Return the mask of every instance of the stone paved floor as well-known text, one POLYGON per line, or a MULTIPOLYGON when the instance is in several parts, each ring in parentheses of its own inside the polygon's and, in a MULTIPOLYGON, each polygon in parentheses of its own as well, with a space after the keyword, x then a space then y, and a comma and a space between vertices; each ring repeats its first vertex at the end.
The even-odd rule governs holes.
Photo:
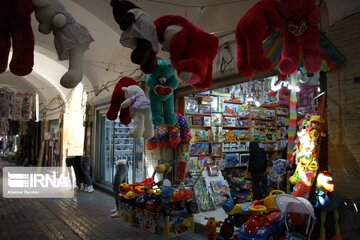
MULTIPOLYGON (((135 240, 145 239, 149 240, 156 239, 167 239, 161 236, 147 232, 141 229, 132 226, 120 219, 109 218, 110 213, 109 210, 113 208, 114 204, 113 198, 107 194, 96 190, 91 194, 84 192, 76 192, 74 199, 6 199, 2 197, 2 185, 0 180, 0 240, 45 239, 64 239, 68 240, 75 239, 94 239, 98 240, 102 239, 106 240, 117 239, 124 240, 137 239, 135 240)), ((207 239, 203 236, 195 233, 188 233, 171 239, 185 239, 189 240, 198 239, 207 239)), ((0 179, 3 166, 9 165, 0 161, 0 179)))

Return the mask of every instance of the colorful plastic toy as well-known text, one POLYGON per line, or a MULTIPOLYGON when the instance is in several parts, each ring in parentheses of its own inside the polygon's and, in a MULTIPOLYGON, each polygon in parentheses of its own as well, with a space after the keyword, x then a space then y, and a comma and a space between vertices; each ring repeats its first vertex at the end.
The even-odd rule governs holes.
POLYGON ((263 201, 259 200, 255 200, 252 205, 247 208, 252 214, 246 222, 246 223, 241 226, 239 230, 235 233, 235 237, 242 240, 269 239, 273 238, 278 239, 283 231, 284 229, 284 219, 281 213, 278 209, 275 202, 275 197, 280 194, 284 194, 284 192, 280 190, 273 190, 263 201))
POLYGON ((218 221, 213 217, 207 218, 209 217, 205 217, 206 220, 208 220, 205 226, 205 227, 208 231, 208 240, 215 240, 218 238, 216 237, 220 235, 219 228, 219 227, 222 223, 222 221, 218 221))
POLYGON ((226 198, 222 206, 224 210, 227 214, 228 216, 224 221, 220 228, 220 234, 224 239, 228 239, 232 237, 234 233, 234 227, 239 227, 247 220, 248 216, 248 212, 243 210, 242 206, 238 203, 236 197, 235 200, 231 198, 229 194, 225 194, 226 198))

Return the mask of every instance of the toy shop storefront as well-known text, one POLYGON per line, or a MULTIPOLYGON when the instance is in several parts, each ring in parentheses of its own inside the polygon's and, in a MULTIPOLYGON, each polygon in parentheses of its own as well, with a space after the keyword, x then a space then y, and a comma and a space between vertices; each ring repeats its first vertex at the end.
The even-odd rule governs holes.
MULTIPOLYGON (((123 218, 154 233, 159 229, 169 237, 193 228, 193 222, 199 222, 213 230, 220 225, 220 235, 227 240, 235 234, 241 239, 258 239, 278 238, 286 227, 288 233, 294 233, 290 239, 313 239, 313 236, 325 238, 324 234, 339 237, 340 233, 337 208, 339 200, 334 190, 331 174, 327 170, 327 112, 326 108, 327 74, 321 70, 309 75, 302 67, 290 74, 282 76, 275 72, 267 72, 263 75, 257 74, 250 81, 237 73, 224 76, 214 74, 211 90, 194 92, 192 87, 182 87, 175 91, 175 105, 177 124, 166 126, 160 124, 155 127, 155 137, 141 144, 138 151, 126 145, 135 139, 119 135, 128 133, 131 127, 108 121, 105 117, 108 107, 98 108, 96 118, 104 133, 101 137, 104 143, 100 148, 114 153, 111 157, 101 157, 111 164, 123 160, 116 157, 116 151, 128 151, 130 155, 122 154, 118 156, 125 156, 134 173, 138 168, 140 177, 121 185, 121 213, 123 218), (332 212, 332 223, 324 228, 327 212, 332 212), (156 183, 159 188, 140 189, 144 186, 152 187, 156 183), (263 164, 261 170, 255 171, 259 163, 263 164), (138 152, 142 153, 141 157, 133 157, 138 152), (114 140, 106 145, 106 141, 110 138, 114 140), (308 237, 295 235, 297 232, 308 237), (131 186, 127 183, 139 183, 131 186)), ((329 71, 345 62, 343 56, 337 52, 339 62, 331 67, 326 56, 324 70, 329 71)), ((110 170, 104 179, 112 179, 114 166, 110 165, 110 170)), ((226 57, 218 56, 222 61, 226 66, 226 57)), ((223 74, 223 63, 218 72, 223 74)))
MULTIPOLYGON (((114 122, 108 120, 109 105, 98 107, 96 116, 97 128, 96 134, 102 139, 99 153, 104 154, 101 158, 105 159, 99 169, 109 169, 100 173, 101 178, 111 183, 117 168, 116 164, 125 158, 131 179, 125 180, 120 189, 125 190, 120 203, 121 214, 124 219, 151 232, 161 231, 165 236, 173 236, 193 229, 195 222, 208 226, 212 224, 220 226, 220 234, 225 239, 231 238, 234 234, 240 234, 240 239, 247 239, 252 233, 267 238, 271 236, 277 237, 284 232, 284 219, 280 213, 305 214, 308 218, 295 218, 290 219, 295 227, 299 227, 301 232, 306 236, 323 234, 325 214, 318 215, 311 203, 313 198, 322 204, 330 197, 334 196, 331 174, 323 170, 327 169, 326 110, 326 73, 321 71, 309 75, 301 68, 293 74, 286 76, 273 72, 255 75, 254 80, 247 80, 236 73, 222 78, 215 74, 212 88, 204 92, 194 92, 193 87, 182 87, 175 92, 175 108, 177 124, 169 127, 165 124, 154 127, 155 138, 138 143, 127 134, 134 126, 120 124, 117 116, 114 122), (256 154, 262 151, 264 170, 260 174, 251 170, 255 166, 250 159, 253 142, 257 143, 256 154), (141 195, 129 189, 135 186, 158 186, 141 195), (323 230, 313 230, 316 221, 323 230), (259 228, 263 221, 267 221, 265 225, 259 228), (137 183, 131 186, 127 183, 137 183), (157 222, 157 226, 150 222, 157 222)), ((339 235, 338 216, 336 210, 333 215, 335 220, 332 235, 339 235)))
MULTIPOLYGON (((186 89, 179 91, 178 100, 178 111, 185 116, 191 132, 191 138, 187 163, 187 178, 196 180, 194 187, 194 193, 201 222, 206 223, 204 216, 218 219, 236 227, 236 217, 226 205, 230 200, 238 203, 247 210, 254 200, 263 199, 269 195, 293 191, 293 196, 308 198, 311 190, 311 184, 314 180, 319 168, 319 163, 326 165, 324 152, 328 151, 323 142, 326 115, 325 104, 325 73, 321 72, 309 76, 300 71, 286 78, 277 75, 241 83, 242 79, 238 77, 222 79, 220 83, 229 85, 204 92, 189 94, 186 89), (267 161, 264 176, 268 181, 260 182, 267 186, 261 189, 261 196, 254 196, 254 182, 249 170, 250 152, 249 147, 251 142, 258 142, 260 148, 265 150, 267 161), (309 177, 306 182, 301 178, 304 174, 309 177), (230 85, 232 81, 237 84, 230 85)), ((220 81, 216 80, 214 86, 218 85, 220 81)))

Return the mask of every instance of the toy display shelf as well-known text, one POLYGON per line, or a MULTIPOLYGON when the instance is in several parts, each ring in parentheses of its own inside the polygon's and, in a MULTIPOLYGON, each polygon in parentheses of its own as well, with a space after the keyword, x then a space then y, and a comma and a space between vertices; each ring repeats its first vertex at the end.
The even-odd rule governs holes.
POLYGON ((211 113, 198 113, 190 112, 186 112, 185 115, 196 115, 207 116, 211 116, 211 113))
POLYGON ((222 115, 222 116, 227 117, 234 117, 242 119, 249 119, 249 116, 245 116, 236 114, 232 114, 220 112, 216 112, 219 113, 223 114, 222 115))
POLYGON ((189 125, 189 128, 211 128, 211 126, 199 125, 189 125))
POLYGON ((227 129, 225 128, 234 129, 247 129, 251 127, 249 126, 222 126, 220 127, 227 129))
POLYGON ((250 152, 247 150, 224 150, 221 152, 226 153, 239 153, 244 152, 242 153, 250 152))
MULTIPOLYGON (((209 132, 209 136, 208 141, 210 150, 208 154, 199 154, 199 156, 206 155, 211 157, 213 162, 215 162, 215 157, 220 157, 226 153, 246 153, 249 151, 244 149, 234 150, 223 150, 224 144, 228 142, 236 142, 249 144, 252 141, 258 139, 266 151, 276 159, 278 153, 282 148, 277 146, 278 142, 287 140, 280 134, 280 130, 285 131, 280 127, 287 127, 287 124, 278 124, 278 117, 286 118, 288 114, 287 106, 280 106, 279 104, 263 105, 259 107, 252 105, 246 105, 237 100, 230 101, 223 96, 211 95, 205 97, 196 95, 191 97, 185 97, 183 109, 184 114, 190 120, 189 127, 195 129, 203 129, 209 132), (236 138, 244 134, 248 137, 244 139, 234 139, 234 141, 225 141, 226 134, 232 130, 236 138), (221 152, 212 153, 212 145, 220 144, 221 152), (214 109, 211 99, 217 99, 218 107, 214 109), (264 139, 268 133, 276 135, 266 141, 264 139), (219 141, 212 142, 214 139, 222 139, 219 141), (203 110, 207 113, 198 112, 203 110), (278 136, 282 138, 277 139, 278 136)), ((194 154, 190 156, 198 156, 194 154)))
POLYGON ((252 126, 252 128, 263 129, 273 130, 277 130, 277 127, 268 127, 258 126, 254 125, 256 126, 252 126))

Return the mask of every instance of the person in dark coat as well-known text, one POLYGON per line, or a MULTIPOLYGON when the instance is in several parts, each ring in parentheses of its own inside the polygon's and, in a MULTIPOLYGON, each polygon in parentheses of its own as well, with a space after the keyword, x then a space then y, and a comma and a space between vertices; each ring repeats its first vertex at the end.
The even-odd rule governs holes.
POLYGON ((259 143, 252 141, 254 142, 250 142, 249 148, 250 154, 249 165, 248 170, 250 173, 253 180, 253 188, 254 198, 255 200, 259 200, 261 199, 268 194, 267 173, 266 175, 267 169, 267 158, 266 153, 264 149, 259 147, 259 143))

